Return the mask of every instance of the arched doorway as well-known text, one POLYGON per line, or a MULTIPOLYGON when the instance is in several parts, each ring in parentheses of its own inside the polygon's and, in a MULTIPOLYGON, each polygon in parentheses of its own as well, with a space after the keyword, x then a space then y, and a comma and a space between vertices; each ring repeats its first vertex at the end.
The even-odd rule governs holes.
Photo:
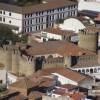
POLYGON ((81 70, 78 70, 79 73, 81 73, 81 70))
POLYGON ((97 68, 94 68, 94 73, 97 73, 97 68))
POLYGON ((90 69, 90 73, 93 73, 93 69, 90 69))
POLYGON ((100 68, 98 68, 98 72, 100 72, 100 68))
POLYGON ((89 69, 86 69, 86 73, 89 73, 89 69))
POLYGON ((85 70, 83 68, 82 73, 85 73, 85 70))

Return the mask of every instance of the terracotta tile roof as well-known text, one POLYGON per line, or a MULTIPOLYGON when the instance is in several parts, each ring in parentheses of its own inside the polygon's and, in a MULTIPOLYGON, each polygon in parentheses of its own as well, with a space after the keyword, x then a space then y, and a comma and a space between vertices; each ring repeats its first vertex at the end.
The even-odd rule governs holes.
POLYGON ((61 96, 69 96, 75 100, 82 98, 85 98, 85 95, 83 93, 77 92, 75 93, 67 93, 61 96))
POLYGON ((77 34, 73 32, 75 31, 64 30, 52 28, 48 28, 41 31, 46 32, 53 34, 62 35, 68 34, 66 35, 72 36, 76 36, 77 34))
POLYGON ((0 10, 5 10, 6 11, 13 12, 17 13, 22 14, 22 7, 20 7, 16 6, 3 3, 0 3, 0 10))
POLYGON ((34 87, 38 85, 37 83, 30 80, 27 78, 23 78, 25 79, 22 79, 9 85, 8 87, 14 87, 27 89, 34 87))
POLYGON ((64 95, 66 93, 66 89, 64 89, 58 88, 60 89, 56 89, 53 93, 53 94, 64 95))
POLYGON ((57 8, 68 6, 72 5, 76 5, 78 3, 74 2, 73 2, 65 0, 57 0, 55 1, 54 1, 47 3, 35 5, 26 7, 23 7, 23 14, 25 14, 33 12, 43 11, 52 9, 57 8))
POLYGON ((70 53, 74 56, 78 56, 79 54, 79 52, 81 52, 85 55, 89 55, 94 54, 94 53, 90 51, 80 47, 72 43, 63 41, 52 41, 48 42, 44 42, 34 43, 30 46, 33 46, 26 50, 26 51, 28 55, 33 55, 31 56, 38 55, 53 54, 57 53, 58 54, 62 56, 64 56, 64 54, 70 54, 70 53))
POLYGON ((77 88, 78 86, 70 84, 63 84, 65 85, 60 85, 56 87, 64 88, 70 90, 77 88))
POLYGON ((50 87, 55 85, 54 82, 50 81, 46 81, 41 83, 40 82, 39 87, 50 87))
POLYGON ((54 68, 49 68, 40 70, 43 72, 41 73, 47 73, 48 76, 48 74, 57 73, 63 76, 72 80, 76 82, 78 82, 86 78, 85 76, 78 73, 72 70, 62 67, 58 67, 54 68))
POLYGON ((36 91, 32 91, 28 96, 29 99, 35 100, 40 98, 44 95, 46 94, 36 91))
POLYGON ((13 93, 15 93, 19 91, 9 90, 11 89, 7 90, 3 92, 0 93, 0 95, 1 97, 9 95, 13 93))
POLYGON ((14 96, 14 95, 10 98, 8 99, 11 100, 27 100, 29 99, 22 94, 20 92, 18 95, 14 96))
POLYGON ((43 11, 52 9, 57 8, 68 6, 72 5, 76 5, 78 3, 74 2, 73 2, 65 0, 55 0, 57 1, 53 1, 48 3, 39 4, 25 7, 20 7, 12 5, 0 3, 0 9, 3 10, 17 13, 21 14, 25 14, 35 12, 43 11))
POLYGON ((80 68, 91 67, 98 66, 99 68, 100 64, 96 61, 93 61, 89 62, 84 62, 78 63, 75 65, 71 67, 73 68, 80 68))

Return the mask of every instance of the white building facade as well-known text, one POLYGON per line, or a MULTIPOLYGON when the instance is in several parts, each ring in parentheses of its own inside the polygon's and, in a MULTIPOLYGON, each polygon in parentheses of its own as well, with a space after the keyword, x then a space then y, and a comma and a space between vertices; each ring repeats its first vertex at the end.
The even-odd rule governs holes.
POLYGON ((71 83, 73 85, 78 85, 78 82, 72 80, 68 78, 57 73, 52 73, 55 77, 56 75, 58 79, 57 79, 60 83, 61 81, 62 86, 64 84, 70 84, 71 83))
POLYGON ((93 11, 100 12, 99 8, 100 10, 100 0, 78 0, 79 4, 78 5, 78 10, 86 10, 93 11))
POLYGON ((6 70, 0 70, 0 84, 6 84, 7 77, 6 72, 6 70))
POLYGON ((13 30, 17 33, 26 33, 33 32, 44 29, 48 27, 53 27, 54 23, 55 23, 56 19, 60 18, 64 19, 69 17, 70 16, 77 16, 77 11, 78 7, 77 3, 69 1, 64 0, 60 0, 58 1, 54 1, 43 4, 41 4, 25 7, 20 7, 12 5, 11 5, 0 3, 0 24, 2 24, 10 26, 12 29, 13 30), (55 4, 57 5, 52 5, 55 4))

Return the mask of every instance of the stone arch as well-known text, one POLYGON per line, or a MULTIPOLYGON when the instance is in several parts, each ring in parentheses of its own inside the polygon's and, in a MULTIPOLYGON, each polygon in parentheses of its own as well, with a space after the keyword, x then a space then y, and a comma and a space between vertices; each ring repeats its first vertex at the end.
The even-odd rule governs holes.
POLYGON ((79 73, 81 73, 81 70, 78 70, 79 73))
POLYGON ((46 56, 41 56, 41 59, 44 59, 45 57, 46 56))
POLYGON ((86 73, 89 73, 89 69, 86 69, 86 73))
POLYGON ((51 55, 49 55, 48 58, 53 58, 53 56, 51 55))
POLYGON ((90 72, 91 73, 93 73, 93 69, 91 67, 90 72))
POLYGON ((84 70, 83 68, 82 73, 85 73, 85 69, 84 70))
POLYGON ((98 72, 97 68, 94 68, 94 73, 97 73, 98 72))
POLYGON ((98 72, 100 72, 100 68, 98 68, 98 72))

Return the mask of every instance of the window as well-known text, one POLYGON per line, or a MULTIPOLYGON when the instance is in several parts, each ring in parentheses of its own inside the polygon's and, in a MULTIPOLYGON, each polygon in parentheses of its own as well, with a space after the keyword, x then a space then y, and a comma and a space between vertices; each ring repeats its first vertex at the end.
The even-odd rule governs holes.
POLYGON ((64 12, 63 14, 63 19, 64 17, 64 12))
POLYGON ((32 14, 30 14, 31 16, 32 18, 32 14))
POLYGON ((38 27, 40 31, 40 24, 38 27))
POLYGON ((28 26, 29 24, 29 19, 27 22, 28 26))
POLYGON ((32 21, 31 19, 31 23, 32 25, 32 21))
POLYGON ((63 7, 63 10, 65 10, 65 7, 63 7))
POLYGON ((36 17, 38 14, 39 13, 36 13, 36 17))
POLYGON ((3 22, 5 22, 5 18, 3 18, 3 22))
POLYGON ((67 8, 70 9, 70 6, 67 8))
POLYGON ((29 32, 29 26, 27 29, 27 32, 29 32))
POLYGON ((54 14, 54 9, 52 11, 54 14))
POLYGON ((42 18, 42 23, 43 21, 43 16, 42 18))
POLYGON ((40 22, 40 17, 39 19, 39 24, 40 22))
POLYGON ((11 16, 11 13, 9 13, 9 16, 11 16))
POLYGON ((29 13, 28 15, 28 19, 30 17, 29 13))
POLYGON ((39 16, 41 13, 42 12, 39 12, 39 16))
POLYGON ((30 27, 30 31, 32 31, 32 27, 30 27))
POLYGON ((47 15, 49 12, 50 11, 47 11, 47 15))
POLYGON ((25 15, 25 19, 27 16, 28 15, 25 15))
POLYGON ((2 17, 0 17, 0 21, 2 21, 2 17))
POLYGON ((36 29, 37 31, 37 27, 36 25, 36 29))
POLYGON ((58 7, 58 11, 59 13, 59 9, 58 7))
POLYGON ((42 14, 43 16, 43 11, 42 14))
POLYGON ((48 17, 47 15, 47 22, 49 18, 48 17))
POLYGON ((5 16, 5 11, 3 13, 5 16))
POLYGON ((37 20, 36 18, 36 22, 37 24, 37 20))
POLYGON ((0 83, 3 83, 3 80, 0 80, 0 83))
POLYGON ((11 21, 8 22, 11 23, 11 21))
POLYGON ((43 29, 43 25, 41 25, 41 29, 43 29))
POLYGON ((0 11, 0 14, 2 14, 2 11, 0 11))
POLYGON ((62 11, 62 8, 60 8, 60 11, 62 11))
POLYGON ((54 14, 52 17, 52 20, 54 20, 54 14))

